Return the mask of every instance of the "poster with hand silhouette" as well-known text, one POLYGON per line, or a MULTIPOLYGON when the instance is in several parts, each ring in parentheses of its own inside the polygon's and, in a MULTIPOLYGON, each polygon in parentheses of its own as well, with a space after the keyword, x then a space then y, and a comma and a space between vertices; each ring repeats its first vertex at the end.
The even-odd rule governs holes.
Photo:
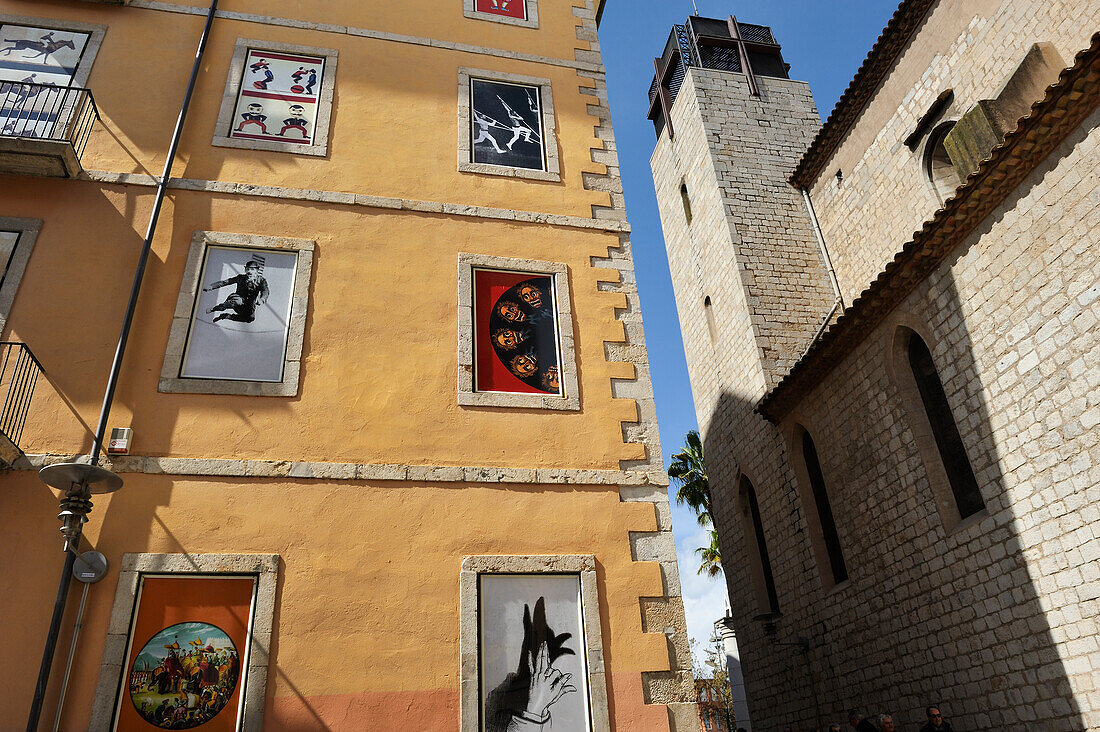
POLYGON ((587 732, 591 729, 579 575, 529 574, 482 575, 479 579, 479 617, 481 724, 482 732, 587 732))

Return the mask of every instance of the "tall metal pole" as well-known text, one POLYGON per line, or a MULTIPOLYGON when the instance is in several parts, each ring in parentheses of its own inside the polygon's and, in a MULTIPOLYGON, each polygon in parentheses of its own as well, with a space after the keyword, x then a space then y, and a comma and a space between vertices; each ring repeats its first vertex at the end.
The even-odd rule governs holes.
POLYGON ((152 243, 187 113, 201 65, 209 34, 216 12, 218 0, 212 0, 198 48, 184 99, 178 117, 162 175, 158 183, 154 204, 148 225, 115 353, 95 435, 91 460, 92 466, 98 463, 123 360, 152 243))
MULTIPOLYGON (((98 465, 104 437, 127 343, 154 235, 186 117, 201 66, 213 20, 217 11, 218 0, 212 0, 196 54, 184 99, 178 116, 163 173, 157 187, 156 196, 139 259, 98 422, 90 461, 92 466, 98 465)), ((88 500, 86 509, 72 527, 66 520, 65 559, 27 725, 26 732, 37 732, 50 675, 50 671, 64 613, 83 522, 91 504, 88 500)), ((66 499, 71 499, 78 486, 74 484, 66 499)), ((65 499, 61 505, 65 515, 65 499)))

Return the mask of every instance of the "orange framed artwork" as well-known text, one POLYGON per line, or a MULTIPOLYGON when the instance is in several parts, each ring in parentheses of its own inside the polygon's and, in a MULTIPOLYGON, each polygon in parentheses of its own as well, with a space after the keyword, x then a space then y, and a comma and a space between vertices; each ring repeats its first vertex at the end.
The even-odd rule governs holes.
POLYGON ((233 732, 240 728, 257 582, 256 576, 175 575, 142 575, 135 604, 113 727, 117 732, 202 728, 204 732, 233 732))

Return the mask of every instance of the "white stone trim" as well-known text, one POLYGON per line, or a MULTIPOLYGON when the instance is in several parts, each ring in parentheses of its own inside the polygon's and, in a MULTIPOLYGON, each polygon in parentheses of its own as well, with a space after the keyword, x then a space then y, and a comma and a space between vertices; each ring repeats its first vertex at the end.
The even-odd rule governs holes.
MULTIPOLYGON (((599 63, 550 57, 439 39, 405 35, 359 27, 338 25, 234 11, 218 10, 215 17, 270 26, 288 27, 327 33, 350 35, 385 41, 495 57, 526 62, 571 68, 604 74, 604 67, 599 63)), ((131 7, 155 11, 206 16, 207 7, 185 5, 159 0, 130 0, 131 7)))
POLYGON ((89 37, 71 84, 75 87, 86 87, 95 58, 100 49, 108 26, 54 18, 49 18, 4 14, 0 14, 0 23, 18 24, 44 28, 49 28, 66 31, 88 33, 89 37))
POLYGON ((538 13, 538 0, 518 0, 525 4, 526 19, 522 19, 476 11, 476 0, 463 0, 464 16, 468 18, 502 23, 527 28, 539 28, 538 13))
POLYGON ((573 329, 568 269, 566 264, 459 252, 458 263, 458 325, 458 404, 465 406, 492 407, 508 407, 576 411, 580 410, 580 401, 573 329), (564 396, 547 396, 535 394, 489 392, 479 392, 474 389, 475 350, 474 343, 474 292, 473 269, 493 269, 553 276, 555 305, 560 354, 559 365, 564 396))
POLYGON ((488 574, 580 574, 581 600, 587 659, 589 698, 592 728, 596 732, 610 732, 607 686, 600 621, 599 598, 594 555, 536 555, 530 556, 483 555, 464 557, 460 575, 460 732, 480 732, 478 608, 478 576, 488 574))
MULTIPOLYGON (((168 189, 197 191, 266 198, 306 201, 428 213, 439 213, 455 216, 533 223, 544 225, 627 233, 631 226, 624 220, 615 220, 599 217, 592 218, 455 203, 446 203, 424 200, 399 198, 347 192, 301 189, 189 178, 171 178, 168 185, 168 189)), ((81 177, 88 181, 112 185, 136 185, 156 188, 158 178, 148 175, 86 169, 81 177)))
POLYGON ((170 332, 158 390, 163 393, 220 394, 289 397, 297 395, 315 241, 311 240, 229 233, 198 231, 193 235, 170 332), (214 379, 180 378, 182 362, 199 286, 204 255, 208 244, 261 249, 277 249, 297 251, 297 259, 287 344, 284 359, 283 378, 282 382, 262 382, 214 379))
POLYGON ((89 732, 108 732, 112 729, 118 696, 125 679, 124 671, 131 627, 140 580, 142 574, 217 575, 254 575, 257 579, 249 637, 248 662, 242 694, 243 704, 241 732, 261 732, 275 607, 277 577, 280 558, 278 554, 191 554, 125 553, 122 558, 114 604, 111 613, 97 687, 88 728, 89 732))
POLYGON ((211 145, 223 147, 293 153, 323 157, 327 155, 330 131, 331 111, 333 101, 338 62, 338 50, 281 43, 254 39, 237 38, 215 130, 211 145), (308 146, 294 143, 234 138, 229 136, 238 99, 247 55, 249 48, 275 52, 294 53, 324 58, 324 65, 317 105, 313 144, 308 146))
POLYGON ((556 125, 551 80, 544 78, 462 67, 458 68, 458 171, 557 182, 561 181, 556 125), (545 163, 545 170, 540 170, 507 167, 474 162, 471 135, 471 79, 511 83, 540 87, 545 163))
POLYGON ((0 231, 18 232, 18 238, 7 270, 3 275, 3 283, 0 287, 0 333, 4 330, 21 280, 24 274, 43 222, 39 219, 8 217, 0 217, 0 231))
MULTIPOLYGON (((130 455, 101 457, 101 464, 117 473, 135 473, 166 475, 270 478, 300 480, 391 482, 560 485, 618 485, 623 501, 640 501, 657 503, 662 516, 668 514, 668 500, 662 489, 669 484, 667 474, 662 470, 650 472, 619 470, 561 468, 522 468, 491 466, 379 464, 276 460, 254 460, 219 458, 187 458, 130 455)), ((62 462, 89 462, 89 454, 38 453, 18 458, 12 467, 19 470, 37 470, 46 465, 62 462)), ((661 525, 671 531, 670 521, 661 525)))

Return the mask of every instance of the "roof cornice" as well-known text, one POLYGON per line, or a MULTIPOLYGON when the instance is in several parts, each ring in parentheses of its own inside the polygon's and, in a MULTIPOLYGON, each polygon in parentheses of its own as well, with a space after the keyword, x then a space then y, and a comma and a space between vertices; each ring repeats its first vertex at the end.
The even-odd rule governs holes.
POLYGON ((1030 111, 955 192, 954 196, 906 243, 882 272, 822 335, 784 377, 758 404, 757 411, 777 423, 839 363, 955 249, 988 215, 1100 105, 1100 33, 1093 35, 1090 47, 1076 55, 1074 64, 1062 71, 1056 83, 1049 86, 1043 99, 1033 104, 1030 111))
POLYGON ((887 24, 825 122, 816 135, 789 179, 795 187, 808 189, 820 174, 888 73, 927 13, 937 0, 903 0, 887 24))

